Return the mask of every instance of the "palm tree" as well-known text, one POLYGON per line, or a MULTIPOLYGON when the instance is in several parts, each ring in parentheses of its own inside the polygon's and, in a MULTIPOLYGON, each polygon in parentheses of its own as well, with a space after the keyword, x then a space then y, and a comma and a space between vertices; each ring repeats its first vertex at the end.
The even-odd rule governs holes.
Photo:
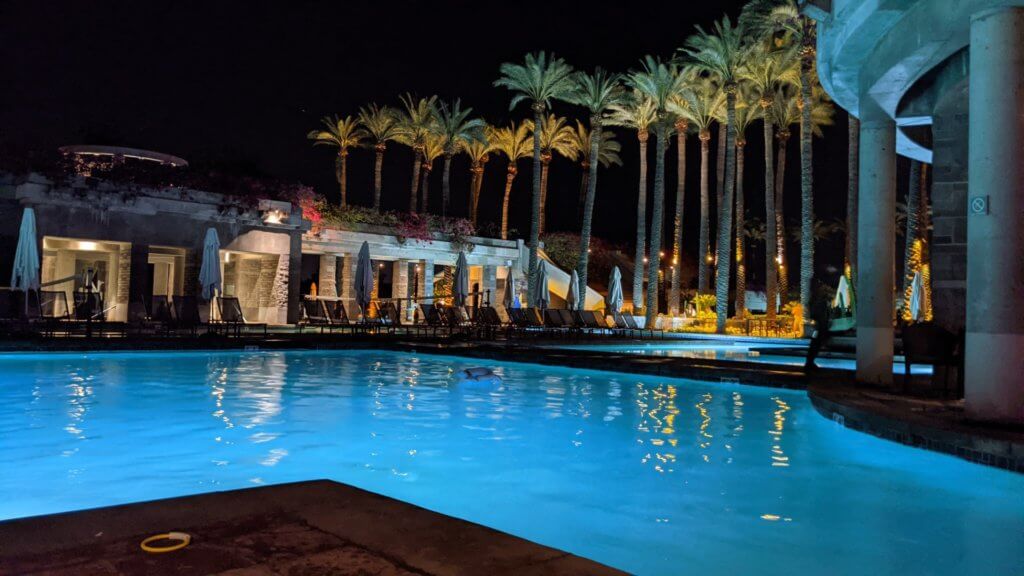
POLYGON ((813 208, 813 179, 812 146, 813 121, 812 117, 813 93, 818 81, 814 70, 816 50, 816 28, 813 19, 801 15, 796 0, 754 0, 743 8, 741 20, 758 38, 771 37, 797 47, 800 59, 800 95, 799 102, 801 114, 800 132, 801 184, 801 266, 800 299, 806 325, 809 321, 809 311, 812 286, 814 245, 813 232, 814 213, 813 208))
MULTIPOLYGON (((736 127, 736 100, 739 79, 738 74, 743 62, 744 48, 744 38, 742 26, 734 26, 726 15, 721 21, 715 23, 712 34, 698 26, 696 34, 687 39, 684 50, 693 61, 694 67, 718 78, 726 94, 727 127, 736 127)), ((717 331, 724 334, 727 320, 730 271, 733 195, 736 165, 735 144, 736 135, 733 130, 727 130, 725 187, 723 199, 719 207, 719 218, 716 279, 716 303, 717 331)))
MULTIPOLYGON (((775 178, 772 154, 774 133, 774 125, 779 121, 772 113, 776 93, 785 86, 796 86, 799 82, 799 74, 793 51, 776 49, 772 44, 765 42, 754 42, 747 54, 745 65, 740 75, 749 85, 758 99, 763 121, 764 151, 766 245, 774 246, 779 244, 780 230, 775 217, 776 209, 781 210, 781 206, 776 206, 775 178)), ((772 251, 766 250, 765 267, 765 279, 767 310, 768 319, 774 318, 778 312, 776 308, 778 289, 778 261, 769 255, 772 251)))
POLYGON ((682 88, 674 100, 673 111, 680 116, 688 120, 690 125, 697 131, 701 147, 701 187, 698 271, 698 291, 704 293, 709 289, 709 270, 712 259, 709 244, 709 217, 710 204, 709 161, 711 130, 712 125, 720 115, 725 105, 725 95, 712 79, 700 76, 695 70, 690 69, 685 73, 686 81, 682 84, 682 88))
POLYGON ((736 119, 734 127, 736 138, 735 146, 736 162, 735 197, 736 223, 734 227, 735 231, 736 282, 735 287, 735 313, 737 317, 742 318, 746 316, 745 298, 746 286, 745 233, 746 223, 745 219, 744 176, 746 133, 749 127, 753 122, 761 117, 762 111, 754 91, 745 83, 740 85, 740 89, 737 96, 736 119))
POLYGON ((919 270, 920 262, 919 254, 915 254, 915 250, 920 250, 921 246, 920 241, 922 237, 920 226, 922 207, 921 197, 922 185, 922 163, 917 160, 911 160, 906 208, 904 243, 904 270, 902 286, 903 302, 903 317, 906 321, 911 319, 909 304, 912 292, 912 285, 915 273, 919 270))
POLYGON ((668 108, 673 98, 680 90, 682 79, 677 66, 648 55, 641 62, 642 70, 631 72, 627 78, 628 83, 653 101, 656 113, 654 124, 656 154, 655 175, 652 201, 653 205, 649 241, 648 289, 646 297, 646 326, 653 327, 658 313, 658 278, 660 270, 660 255, 665 189, 664 177, 665 173, 665 155, 669 137, 674 125, 674 115, 668 108))
POLYGON ((488 137, 495 151, 506 156, 508 163, 505 189, 503 198, 501 224, 501 239, 507 239, 508 223, 508 211, 512 186, 517 173, 517 161, 528 156, 532 153, 530 146, 532 139, 529 131, 524 123, 517 125, 513 123, 506 127, 492 130, 488 137))
POLYGON ((379 210, 381 205, 382 177, 383 156, 386 149, 386 142, 395 140, 398 136, 400 131, 397 111, 387 106, 379 107, 376 103, 372 103, 368 106, 359 109, 358 119, 359 123, 367 134, 372 143, 375 153, 374 176, 374 189, 373 206, 375 210, 379 210))
MULTIPOLYGON (((590 162, 590 142, 591 132, 583 122, 577 120, 574 135, 574 146, 581 151, 578 159, 581 166, 580 194, 578 211, 578 215, 582 221, 588 185, 590 162)), ((603 129, 600 134, 598 161, 601 167, 607 168, 613 165, 622 166, 622 161, 619 155, 621 151, 621 145, 615 138, 615 133, 603 129)), ((602 123, 609 124, 609 119, 605 118, 602 123)))
MULTIPOLYGON (((541 126, 541 179, 540 216, 539 229, 542 234, 546 228, 546 203, 548 188, 548 182, 549 166, 556 152, 570 160, 575 160, 579 157, 580 149, 576 147, 573 128, 569 126, 566 118, 550 114, 545 116, 541 126)), ((534 123, 530 120, 524 121, 530 131, 534 131, 534 123)))
POLYGON ((632 297, 634 313, 643 308, 643 281, 646 235, 647 163, 647 142, 653 125, 657 118, 657 111, 654 101, 635 88, 622 104, 610 106, 608 124, 636 130, 639 147, 639 189, 637 207, 637 216, 635 254, 632 297))
POLYGON ((485 167, 490 155, 494 150, 489 134, 493 133, 493 128, 485 125, 484 130, 484 136, 482 140, 477 139, 463 142, 462 149, 469 157, 471 162, 470 169, 471 175, 470 192, 468 202, 467 213, 474 226, 477 222, 479 199, 485 167))
POLYGON ((849 268, 850 282, 856 287, 857 259, 857 243, 859 175, 859 120, 851 114, 847 116, 849 124, 848 131, 848 184, 845 257, 846 263, 849 268))
POLYGON ((429 183, 435 161, 439 158, 444 155, 445 149, 444 138, 435 134, 429 134, 425 140, 422 149, 422 179, 421 202, 420 210, 425 213, 429 213, 429 183))
POLYGON ((577 265, 579 280, 579 293, 582 295, 578 304, 580 309, 584 308, 586 294, 593 207, 596 195, 598 168, 600 161, 603 121, 610 106, 620 104, 624 98, 620 74, 610 74, 598 67, 592 74, 579 73, 574 76, 574 85, 566 100, 586 109, 590 116, 590 128, 589 142, 585 145, 577 148, 585 158, 597 160, 589 163, 587 178, 587 190, 581 228, 579 257, 577 265))
POLYGON ((350 116, 342 117, 322 117, 323 129, 310 131, 306 137, 314 141, 313 145, 325 145, 338 147, 338 155, 335 161, 336 178, 340 189, 340 205, 344 207, 347 202, 347 156, 350 149, 361 145, 367 136, 366 132, 360 127, 358 122, 350 116))
POLYGON ((414 153, 412 177, 409 202, 409 212, 416 212, 417 204, 417 194, 423 157, 424 147, 428 138, 435 129, 436 119, 434 115, 434 110, 437 97, 417 98, 407 93, 401 97, 404 110, 399 119, 399 132, 395 140, 411 147, 414 153))
POLYGON ((434 126, 434 133, 441 137, 444 149, 444 167, 442 183, 442 217, 447 216, 450 205, 450 173, 451 161, 455 154, 461 150, 464 144, 473 141, 483 141, 483 132, 486 124, 481 118, 471 118, 472 108, 462 109, 460 99, 456 99, 453 103, 449 104, 442 102, 434 107, 434 115, 437 120, 434 126))
MULTIPOLYGON (((498 87, 504 87, 512 91, 514 95, 510 103, 510 110, 524 100, 530 102, 535 126, 542 124, 544 115, 552 99, 561 99, 572 89, 572 68, 562 60, 553 56, 549 59, 544 52, 527 55, 523 64, 505 63, 500 66, 501 77, 493 83, 498 87)), ((534 145, 533 186, 528 284, 528 299, 531 304, 535 301, 537 290, 535 283, 538 262, 541 210, 541 134, 537 131, 533 134, 534 145)))

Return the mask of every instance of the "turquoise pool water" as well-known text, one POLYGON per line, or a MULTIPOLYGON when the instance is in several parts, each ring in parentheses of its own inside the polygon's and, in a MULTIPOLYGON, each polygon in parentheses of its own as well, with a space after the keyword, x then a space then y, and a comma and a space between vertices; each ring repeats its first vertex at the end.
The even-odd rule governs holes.
POLYGON ((475 363, 463 358, 367 351, 297 352, 0 356, 0 519, 326 476, 579 554, 638 574, 1018 574, 1024 562, 1024 477, 844 430, 816 414, 801 392, 507 363, 493 366, 505 381, 499 385, 460 383, 452 374, 475 363))
MULTIPOLYGON (((703 359, 726 360, 796 366, 804 366, 806 357, 789 354, 773 354, 771 350, 776 349, 800 347, 794 344, 714 342, 701 340, 679 343, 657 344, 599 344, 559 345, 554 347, 619 353, 636 355, 703 359)), ((820 367, 855 371, 855 361, 851 359, 819 357, 815 363, 820 367)), ((913 374, 932 374, 932 366, 914 365, 910 368, 913 374)), ((894 363, 894 372, 902 374, 905 368, 901 356, 894 363)))

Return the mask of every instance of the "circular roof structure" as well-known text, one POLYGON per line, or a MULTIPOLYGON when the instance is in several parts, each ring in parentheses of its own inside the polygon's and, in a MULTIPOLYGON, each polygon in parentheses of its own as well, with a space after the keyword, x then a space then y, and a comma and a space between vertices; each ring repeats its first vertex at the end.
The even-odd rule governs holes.
POLYGON ((104 156, 128 158, 139 160, 156 162, 165 165, 180 167, 188 166, 188 162, 182 158, 159 152, 127 147, 92 145, 71 145, 58 148, 62 154, 68 154, 86 156, 104 156))

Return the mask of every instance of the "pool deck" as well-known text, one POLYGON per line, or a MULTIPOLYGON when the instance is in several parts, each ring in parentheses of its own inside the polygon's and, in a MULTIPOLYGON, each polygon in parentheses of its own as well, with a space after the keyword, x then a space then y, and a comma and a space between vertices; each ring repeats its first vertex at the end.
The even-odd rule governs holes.
POLYGON ((625 574, 607 566, 476 524, 454 518, 336 482, 321 480, 213 493, 0 522, 0 573, 63 576, 86 574, 91 576, 212 574, 221 576, 322 575, 512 575, 593 576, 625 574), (145 537, 170 531, 189 532, 193 543, 180 551, 150 555, 138 547, 145 537))

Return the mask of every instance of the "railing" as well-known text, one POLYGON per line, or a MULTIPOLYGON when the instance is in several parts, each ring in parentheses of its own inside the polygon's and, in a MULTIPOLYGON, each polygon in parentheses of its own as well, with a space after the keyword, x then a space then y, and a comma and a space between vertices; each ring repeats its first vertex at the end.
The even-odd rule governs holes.
MULTIPOLYGON (((431 295, 429 296, 407 297, 389 297, 372 299, 371 302, 395 302, 398 309, 403 312, 406 320, 410 322, 414 321, 415 308, 413 305, 420 302, 434 301, 451 299, 452 295, 431 295)), ((482 306, 487 307, 491 305, 491 289, 487 289, 466 293, 467 301, 475 296, 483 296, 483 302, 482 306)), ((323 296, 318 294, 317 296, 313 297, 306 295, 305 299, 313 299, 333 302, 346 300, 347 299, 337 296, 323 296)), ((482 305, 478 304, 466 306, 474 311, 482 305)), ((347 300, 355 300, 353 298, 348 298, 347 300)))

